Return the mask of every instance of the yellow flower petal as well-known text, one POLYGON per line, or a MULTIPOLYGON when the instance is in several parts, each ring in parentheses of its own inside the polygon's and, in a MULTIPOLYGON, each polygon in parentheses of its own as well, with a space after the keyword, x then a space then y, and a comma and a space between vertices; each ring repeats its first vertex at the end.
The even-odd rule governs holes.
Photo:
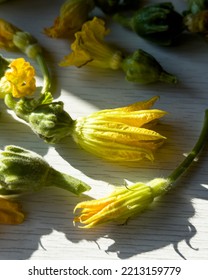
POLYGON ((0 198, 0 223, 3 224, 18 224, 23 222, 25 217, 22 211, 19 203, 7 200, 3 198, 0 198))
POLYGON ((45 34, 53 38, 68 38, 81 29, 83 23, 88 19, 88 15, 90 11, 94 8, 94 1, 92 0, 68 0, 63 3, 63 4, 60 9, 60 15, 55 19, 54 24, 52 27, 44 29, 45 34))
MULTIPOLYGON (((84 118, 77 119, 74 124, 74 128, 72 132, 72 135, 75 141, 84 149, 100 157, 113 161, 137 161, 146 158, 152 161, 154 159, 153 152, 163 144, 166 138, 155 131, 147 128, 147 125, 152 124, 159 118, 165 115, 165 111, 155 109, 131 111, 123 111, 114 109, 110 110, 102 110, 94 113, 84 118)), ((150 101, 145 103, 149 106, 153 100, 152 98, 150 101)), ((145 104, 139 106, 143 108, 145 104)))
POLYGON ((64 59, 60 64, 60 66, 69 66, 74 65, 78 67, 84 66, 85 64, 96 67, 115 69, 114 70, 121 68, 122 54, 120 50, 115 49, 106 43, 104 42, 104 38, 109 32, 109 30, 105 28, 105 24, 104 21, 96 17, 94 17, 91 21, 85 22, 82 27, 82 30, 75 34, 75 41, 72 43, 71 48, 73 52, 68 55, 64 59))
POLYGON ((6 71, 5 76, 8 82, 10 83, 11 87, 12 95, 17 98, 19 98, 33 94, 36 88, 35 74, 35 70, 34 69, 30 64, 31 63, 27 62, 22 58, 19 58, 12 61, 9 66, 10 70, 6 71))
POLYGON ((13 37, 17 31, 20 31, 20 29, 19 29, 13 25, 9 23, 3 19, 0 19, 0 48, 9 49, 14 49, 16 48, 13 42, 13 37))
POLYGON ((159 196, 165 192, 170 182, 166 179, 160 178, 156 178, 146 184, 139 182, 127 188, 125 187, 116 188, 109 196, 100 199, 82 202, 75 207, 74 211, 81 209, 81 211, 79 215, 75 217, 74 222, 78 222, 83 224, 82 228, 91 228, 95 226, 99 225, 113 221, 119 222, 123 221, 123 222, 129 218, 134 216, 146 209, 153 201, 155 197, 159 196))

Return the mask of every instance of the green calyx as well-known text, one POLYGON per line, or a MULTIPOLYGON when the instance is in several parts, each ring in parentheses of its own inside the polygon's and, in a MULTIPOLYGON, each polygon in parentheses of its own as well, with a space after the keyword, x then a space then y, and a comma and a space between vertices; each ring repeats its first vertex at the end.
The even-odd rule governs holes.
POLYGON ((184 31, 183 17, 179 13, 174 10, 172 3, 167 2, 163 3, 155 4, 143 7, 136 11, 132 17, 127 17, 120 14, 116 14, 113 19, 118 22, 125 27, 132 29, 136 33, 140 36, 159 45, 168 46, 173 44, 178 36, 184 31))
POLYGON ((0 152, 0 195, 4 196, 17 195, 39 191, 46 187, 56 187, 64 189, 78 195, 86 191, 91 190, 89 186, 83 182, 71 176, 58 171, 53 168, 39 155, 33 152, 20 147, 14 146, 7 146, 4 151, 0 152))
POLYGON ((177 83, 177 78, 173 75, 166 72, 155 58, 151 55, 144 51, 140 49, 123 59, 122 64, 122 68, 123 70, 126 74, 126 79, 129 81, 144 84, 152 83, 160 81, 162 82, 171 83, 177 83))
POLYGON ((17 102, 11 95, 7 94, 4 99, 5 103, 7 107, 13 110, 17 116, 27 122, 32 130, 36 134, 46 142, 51 144, 58 143, 61 139, 65 137, 71 133, 71 128, 74 122, 68 113, 64 109, 64 105, 62 101, 56 102, 52 102, 53 99, 50 93, 46 92, 45 94, 41 94, 38 99, 32 98, 22 98, 17 102))

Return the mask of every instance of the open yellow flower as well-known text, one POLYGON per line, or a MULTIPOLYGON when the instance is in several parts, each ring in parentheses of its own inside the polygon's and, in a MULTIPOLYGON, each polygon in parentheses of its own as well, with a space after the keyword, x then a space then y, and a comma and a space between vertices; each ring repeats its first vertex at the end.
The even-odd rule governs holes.
POLYGON ((60 66, 67 66, 74 65, 80 67, 87 64, 93 66, 104 68, 108 68, 116 70, 120 68, 122 59, 122 53, 108 44, 104 42, 104 38, 109 32, 109 30, 105 28, 105 24, 103 20, 96 17, 94 17, 93 20, 85 22, 82 27, 82 30, 76 33, 75 36, 76 40, 72 43, 71 48, 73 52, 68 55, 64 59, 60 64, 60 66))
POLYGON ((13 38, 16 33, 16 32, 20 31, 20 29, 8 22, 3 19, 0 19, 0 48, 7 49, 15 49, 16 47, 13 41, 13 38))
POLYGON ((157 96, 146 101, 138 102, 128 106, 119 108, 102 110, 94 113, 86 117, 78 118, 74 123, 72 131, 72 135, 76 143, 86 150, 102 158, 113 161, 137 161, 146 158, 150 160, 154 159, 153 152, 164 143, 165 137, 154 131, 149 129, 153 125, 154 125, 157 119, 163 117, 166 113, 165 111, 156 109, 150 109, 158 98, 157 96))
POLYGON ((9 66, 10 69, 6 71, 4 76, 1 81, 5 86, 5 94, 8 93, 12 93, 13 97, 19 98, 33 94, 36 88, 35 74, 35 70, 34 69, 29 62, 27 62, 22 58, 17 58, 10 63, 9 66))
POLYGON ((60 9, 60 15, 55 19, 54 24, 52 27, 44 29, 45 34, 53 38, 68 38, 81 29, 83 23, 88 19, 89 13, 94 7, 94 1, 92 0, 66 0, 63 4, 60 9))
POLYGON ((145 184, 140 182, 134 184, 128 187, 117 187, 109 196, 99 199, 87 201, 82 202, 77 204, 74 210, 75 211, 78 209, 82 209, 80 215, 75 217, 74 222, 78 222, 83 224, 82 228, 91 228, 95 226, 114 221, 118 222, 123 223, 129 218, 134 216, 138 214, 147 208, 153 201, 157 197, 163 194, 166 190, 169 184, 169 180, 161 178, 157 178, 145 184))
POLYGON ((21 212, 21 207, 19 203, 5 199, 0 197, 0 223, 3 224, 19 224, 23 222, 25 217, 22 211, 21 212))

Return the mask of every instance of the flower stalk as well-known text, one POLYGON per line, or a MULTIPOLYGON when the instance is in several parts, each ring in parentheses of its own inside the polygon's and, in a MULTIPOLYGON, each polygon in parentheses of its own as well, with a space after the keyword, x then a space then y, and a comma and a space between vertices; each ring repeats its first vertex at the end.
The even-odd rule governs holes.
POLYGON ((69 175, 56 170, 47 163, 41 156, 36 153, 17 146, 10 145, 5 147, 4 151, 0 152, 0 195, 5 197, 21 195, 25 193, 33 193, 41 190, 47 187, 55 187, 64 189, 77 195, 79 195, 82 193, 91 189, 88 185, 80 180, 69 175))
POLYGON ((73 211, 78 209, 82 212, 74 218, 74 223, 79 222, 82 228, 92 228, 96 226, 110 222, 124 222, 128 219, 140 213, 147 208, 158 198, 164 195, 174 187, 176 182, 189 168, 194 160, 203 149, 208 142, 208 109, 205 113, 204 123, 201 132, 197 141, 193 148, 186 158, 178 167, 165 178, 156 178, 146 183, 138 182, 127 187, 116 188, 109 196, 102 198, 78 203, 73 211))
POLYGON ((27 55, 27 57, 31 58, 35 60, 39 66, 44 80, 44 84, 42 89, 42 93, 43 93, 50 90, 51 84, 51 78, 49 70, 44 57, 43 55, 43 51, 41 47, 35 37, 34 37, 29 33, 20 29, 19 28, 3 19, 0 19, 0 47, 9 51, 18 50, 22 52, 27 55))

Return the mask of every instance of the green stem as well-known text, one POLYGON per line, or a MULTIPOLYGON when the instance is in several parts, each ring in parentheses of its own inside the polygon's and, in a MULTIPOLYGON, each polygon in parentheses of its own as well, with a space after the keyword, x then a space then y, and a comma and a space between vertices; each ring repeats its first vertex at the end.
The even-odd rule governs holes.
POLYGON ((116 22, 120 24, 124 27, 129 29, 133 29, 132 25, 132 21, 131 18, 126 17, 120 14, 115 14, 113 17, 113 18, 116 22))
POLYGON ((41 93, 44 93, 50 91, 51 83, 51 77, 47 66, 44 58, 41 54, 37 54, 36 57, 35 57, 38 64, 40 68, 41 72, 43 76, 44 82, 43 89, 42 87, 41 93))
POLYGON ((192 150, 181 164, 166 178, 170 180, 170 184, 174 183, 189 167, 208 141, 208 108, 205 112, 204 124, 203 125, 201 132, 197 141, 195 145, 192 150))
POLYGON ((92 188, 85 183, 80 180, 73 177, 67 174, 62 173, 56 170, 51 167, 48 173, 47 179, 46 180, 47 186, 51 187, 52 186, 64 189, 73 193, 77 195, 79 195, 82 193, 91 189, 92 188))

